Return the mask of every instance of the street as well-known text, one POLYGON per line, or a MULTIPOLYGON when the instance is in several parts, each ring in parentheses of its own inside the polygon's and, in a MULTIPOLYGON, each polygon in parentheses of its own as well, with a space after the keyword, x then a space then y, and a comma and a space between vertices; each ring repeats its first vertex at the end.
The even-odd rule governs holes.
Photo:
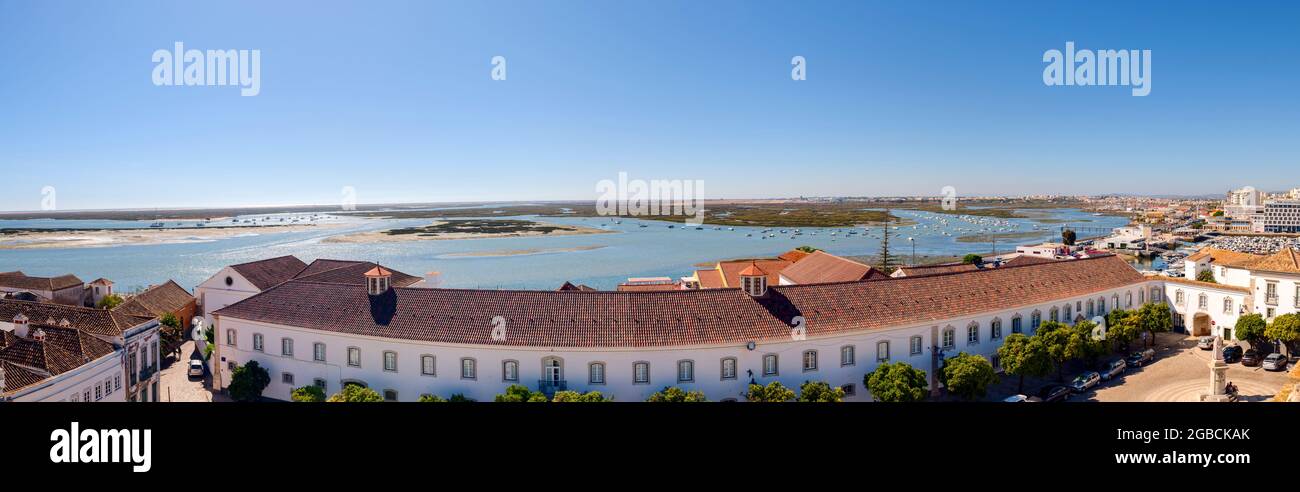
POLYGON ((209 402, 213 400, 213 395, 209 389, 211 385, 211 375, 208 371, 203 378, 192 378, 187 375, 188 361, 192 358, 201 358, 201 354, 194 354, 195 341, 187 341, 181 347, 180 357, 174 360, 169 359, 170 363, 161 369, 160 393, 159 400, 163 402, 209 402))

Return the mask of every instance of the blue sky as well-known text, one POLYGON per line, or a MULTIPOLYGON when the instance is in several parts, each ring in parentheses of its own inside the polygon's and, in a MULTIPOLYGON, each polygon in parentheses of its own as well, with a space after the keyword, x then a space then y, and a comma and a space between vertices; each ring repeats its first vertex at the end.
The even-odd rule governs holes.
POLYGON ((343 186, 354 186, 360 202, 595 199, 595 183, 624 171, 643 179, 702 179, 709 198, 929 194, 953 184, 961 195, 1051 193, 1217 193, 1245 183, 1274 190, 1300 186, 1300 31, 1300 7, 1278 1, 1236 5, 1195 2, 573 2, 112 2, 0 0, 0 210, 37 210, 43 185, 55 185, 60 209, 337 203, 343 186), (151 54, 180 40, 190 49, 261 49, 261 95, 244 98, 231 87, 157 87, 151 81, 151 54), (1126 87, 1048 87, 1042 83, 1043 53, 1069 41, 1087 49, 1152 49, 1152 92, 1135 98, 1126 87), (790 80, 790 59, 799 54, 807 59, 807 81, 790 80), (505 55, 508 80, 492 81, 490 59, 505 55))

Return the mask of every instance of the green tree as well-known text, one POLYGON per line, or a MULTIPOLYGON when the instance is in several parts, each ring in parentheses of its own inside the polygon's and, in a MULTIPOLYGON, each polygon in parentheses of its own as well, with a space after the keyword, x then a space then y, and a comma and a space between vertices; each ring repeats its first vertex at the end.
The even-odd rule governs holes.
POLYGON ((1115 350, 1127 351, 1132 341, 1137 339, 1141 333, 1140 324, 1140 315, 1138 311, 1129 311, 1121 309, 1117 309, 1106 314, 1106 339, 1115 350))
POLYGON ((423 394, 418 398, 417 402, 445 402, 447 401, 437 395, 429 394, 423 394))
POLYGON ((1069 246, 1073 246, 1077 239, 1077 234, 1071 229, 1066 228, 1062 231, 1061 235, 1063 244, 1069 246))
POLYGON ((888 274, 893 272, 898 261, 892 253, 891 255, 889 241, 892 234, 891 225, 894 219, 889 209, 886 209, 884 222, 882 230, 882 237, 880 250, 877 261, 882 272, 888 274))
POLYGON ((949 392, 957 395, 966 400, 973 400, 985 396, 989 386, 997 383, 998 379, 991 363, 982 356, 961 352, 956 356, 945 359, 943 367, 940 372, 940 379, 949 392))
POLYGON ((326 402, 344 402, 348 403, 355 402, 384 402, 383 397, 372 389, 355 384, 344 384, 341 391, 330 396, 326 402))
POLYGON ((122 297, 116 294, 108 294, 102 298, 96 305, 97 308, 110 310, 115 308, 125 300, 122 297))
POLYGON ((467 397, 462 393, 457 393, 450 396, 447 400, 448 402, 457 403, 471 403, 476 401, 475 399, 467 397))
POLYGON ((545 394, 541 392, 534 392, 525 386, 517 384, 513 384, 508 386, 505 393, 497 395, 494 399, 495 402, 545 402, 549 401, 545 394))
POLYGON ((666 387, 661 390, 651 395, 646 402, 703 402, 707 401, 703 392, 697 391, 686 391, 676 387, 666 387))
POLYGON ((1263 316, 1257 313, 1253 313, 1239 317, 1234 326, 1234 333, 1238 339, 1250 341, 1253 345, 1256 340, 1266 337, 1266 334, 1268 325, 1263 316))
POLYGON ((794 248, 799 251, 811 254, 818 251, 823 251, 819 248, 814 247, 812 246, 805 245, 794 248))
POLYGON ((972 254, 967 254, 962 258, 962 263, 967 264, 979 264, 983 261, 981 255, 970 253, 972 254))
POLYGON ((798 401, 805 402, 841 402, 844 396, 844 392, 842 388, 832 386, 825 382, 815 381, 807 381, 801 385, 798 401))
POLYGON ((876 369, 864 376, 864 385, 870 392, 874 400, 885 402, 908 402, 924 400, 928 383, 925 371, 914 368, 907 363, 899 362, 879 364, 876 369))
POLYGON ((788 402, 794 400, 796 396, 793 391, 785 387, 778 381, 774 381, 765 386, 754 384, 750 384, 746 395, 747 400, 753 402, 788 402))
POLYGON ((240 401, 256 401, 261 397, 262 391, 270 384, 270 377, 267 371, 255 361, 251 361, 246 364, 238 367, 233 372, 228 390, 233 400, 240 401))
POLYGON ((1048 321, 1041 324, 1033 337, 1042 344, 1057 371, 1058 381, 1064 382, 1064 365, 1076 355, 1078 348, 1072 342, 1073 331, 1061 322, 1048 321))
POLYGON ((1021 334, 1016 333, 1008 336, 998 349, 997 353, 1001 364, 1005 372, 1018 377, 1018 393, 1024 393, 1024 380, 1025 376, 1041 377, 1047 375, 1052 370, 1051 361, 1041 341, 1021 334))
POLYGON ((1267 328, 1264 336, 1269 339, 1278 341, 1286 346, 1288 355, 1295 355, 1297 344, 1300 344, 1300 314, 1291 313, 1278 316, 1273 321, 1267 328))
POLYGON ((1202 282, 1213 283, 1217 283, 1211 270, 1207 269, 1208 270, 1203 270, 1197 273, 1196 280, 1202 282))
POLYGON ((599 391, 590 391, 586 393, 582 393, 575 391, 569 391, 559 391, 555 393, 552 399, 553 402, 605 402, 612 400, 607 398, 599 391))
POLYGON ((1106 341, 1095 337, 1093 333, 1097 327, 1096 323, 1090 320, 1083 320, 1072 327, 1071 349, 1074 356, 1086 360, 1089 366, 1096 367, 1100 358, 1107 353, 1106 341))
POLYGON ((1138 326, 1139 332, 1146 332, 1148 335, 1148 345, 1154 345, 1156 333, 1165 332, 1169 332, 1172 328, 1172 315, 1169 309, 1165 305, 1158 303, 1146 303, 1138 310, 1138 326))
POLYGON ((185 340, 183 325, 182 321, 172 313, 165 313, 160 319, 160 339, 161 350, 165 353, 175 352, 185 340))
POLYGON ((291 400, 295 402, 323 402, 327 399, 324 390, 314 384, 293 389, 291 395, 291 400))

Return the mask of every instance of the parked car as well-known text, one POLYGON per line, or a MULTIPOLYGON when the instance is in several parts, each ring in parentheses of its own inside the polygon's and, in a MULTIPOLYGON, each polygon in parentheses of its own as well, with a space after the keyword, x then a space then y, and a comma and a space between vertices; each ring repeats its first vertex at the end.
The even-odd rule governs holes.
POLYGON ((1072 390, 1068 387, 1063 385, 1051 385, 1042 388, 1038 393, 1038 397, 1045 402, 1054 402, 1065 401, 1069 399, 1072 390))
POLYGON ((1197 347, 1203 350, 1211 350, 1213 347, 1214 337, 1208 336, 1203 336, 1199 338, 1197 347))
POLYGON ((1255 349, 1247 349, 1241 357, 1240 361, 1243 366, 1250 366, 1252 367, 1260 365, 1262 358, 1255 349))
POLYGON ((1071 386, 1072 390, 1076 393, 1082 393, 1099 384, 1102 378, 1098 372, 1090 371, 1079 375, 1072 381, 1071 386))
POLYGON ((191 377, 203 377, 205 369, 203 363, 199 360, 195 359, 191 359, 188 366, 187 375, 191 377))
POLYGON ((1243 356, 1243 349, 1239 346, 1234 345, 1223 348, 1223 359, 1225 363, 1232 363, 1239 362, 1243 356))
POLYGON ((1288 358, 1280 353, 1271 353, 1263 359, 1262 366, 1263 369, 1273 371, 1282 371, 1286 370, 1288 363, 1288 358))
POLYGON ((1040 402, 1044 401, 1040 398, 1035 396, 1029 396, 1018 394, 1005 398, 1002 402, 1040 402))
POLYGON ((1155 352, 1154 349, 1147 349, 1131 354, 1126 360, 1127 366, 1136 367, 1140 367, 1150 362, 1154 359, 1155 352))
POLYGON ((1123 359, 1117 359, 1112 361, 1107 365, 1106 369, 1101 372, 1101 379, 1108 381, 1122 374, 1127 369, 1127 362, 1123 359))

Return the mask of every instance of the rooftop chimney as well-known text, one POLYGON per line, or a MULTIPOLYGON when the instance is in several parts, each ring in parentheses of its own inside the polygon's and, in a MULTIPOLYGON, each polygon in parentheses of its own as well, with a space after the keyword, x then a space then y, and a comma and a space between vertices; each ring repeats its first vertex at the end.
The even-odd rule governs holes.
POLYGON ((22 313, 18 313, 13 319, 13 323, 14 328, 13 333, 20 338, 26 338, 28 333, 28 317, 22 313))

